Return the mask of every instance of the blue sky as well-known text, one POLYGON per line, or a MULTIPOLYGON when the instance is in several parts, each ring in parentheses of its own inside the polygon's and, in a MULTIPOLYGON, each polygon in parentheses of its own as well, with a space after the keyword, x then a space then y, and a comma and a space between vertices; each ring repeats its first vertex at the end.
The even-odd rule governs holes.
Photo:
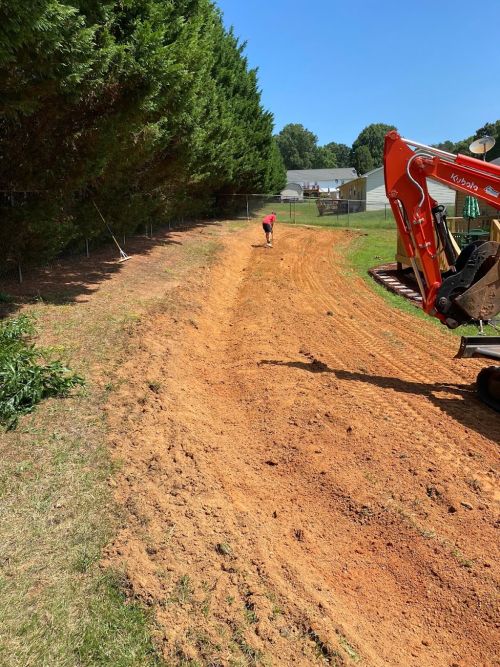
POLYGON ((374 121, 395 124, 404 136, 426 143, 466 138, 486 122, 500 119, 500 47, 496 36, 500 23, 500 0, 365 0, 336 2, 324 0, 216 0, 228 28, 231 24, 239 38, 248 42, 246 54, 252 67, 258 67, 264 106, 274 113, 277 131, 290 122, 301 123, 317 135, 321 145, 335 140, 350 145, 364 127, 374 121))

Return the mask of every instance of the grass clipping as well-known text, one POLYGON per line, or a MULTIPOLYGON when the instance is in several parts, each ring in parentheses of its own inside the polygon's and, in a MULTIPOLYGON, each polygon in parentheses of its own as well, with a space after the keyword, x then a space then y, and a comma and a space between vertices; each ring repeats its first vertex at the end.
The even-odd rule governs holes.
POLYGON ((0 423, 8 429, 15 429, 20 415, 31 412, 38 403, 45 398, 59 396, 66 396, 73 387, 84 384, 84 379, 73 373, 59 360, 52 358, 51 350, 38 347, 30 341, 35 334, 35 322, 32 316, 23 315, 0 323, 0 423))

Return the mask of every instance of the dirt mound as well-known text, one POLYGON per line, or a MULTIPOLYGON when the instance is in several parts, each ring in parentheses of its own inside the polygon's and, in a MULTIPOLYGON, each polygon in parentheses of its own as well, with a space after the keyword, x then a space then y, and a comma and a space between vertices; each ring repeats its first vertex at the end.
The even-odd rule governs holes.
POLYGON ((112 447, 123 464, 115 491, 126 512, 123 530, 109 550, 107 562, 125 568, 133 593, 153 607, 158 624, 158 639, 169 664, 216 665, 272 664, 276 665, 351 664, 433 667, 494 666, 498 649, 497 451, 500 434, 499 418, 475 399, 471 384, 482 363, 452 360, 458 340, 422 320, 392 309, 349 269, 345 254, 354 235, 339 231, 281 228, 273 250, 255 246, 260 230, 251 228, 227 239, 225 251, 211 271, 192 278, 156 312, 131 345, 129 360, 121 369, 120 386, 109 407, 112 447))

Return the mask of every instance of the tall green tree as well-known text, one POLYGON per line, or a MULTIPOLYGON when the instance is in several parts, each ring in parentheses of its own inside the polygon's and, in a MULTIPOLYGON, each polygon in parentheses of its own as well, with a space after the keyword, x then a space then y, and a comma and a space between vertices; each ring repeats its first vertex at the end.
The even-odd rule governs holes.
POLYGON ((362 145, 357 147, 353 154, 353 163, 358 174, 361 175, 365 174, 375 168, 374 161, 367 145, 362 145))
POLYGON ((318 157, 317 144, 318 139, 315 134, 308 130, 301 124, 287 124, 276 137, 277 143, 287 170, 300 169, 313 169, 318 157))
POLYGON ((351 167, 351 151, 350 147, 345 144, 333 142, 331 142, 322 147, 324 150, 335 157, 335 166, 340 168, 351 167))
POLYGON ((360 173, 366 173, 363 170, 367 162, 366 151, 358 151, 362 147, 366 147, 372 159, 372 164, 371 169, 382 165, 384 141, 385 135, 391 130, 397 129, 394 126, 381 123, 371 124, 364 128, 353 143, 351 151, 351 156, 352 166, 360 173), (361 159, 362 163, 357 162, 361 159))
POLYGON ((322 168, 337 168, 337 158, 335 152, 331 150, 326 146, 321 146, 316 148, 316 154, 313 163, 313 168, 319 169, 322 168))
POLYGON ((277 190, 286 178, 273 137, 273 116, 262 107, 256 71, 249 67, 243 48, 231 30, 225 30, 220 13, 210 0, 100 0, 16 0, 0 5, 0 189, 32 193, 0 201, 3 224, 0 228, 0 247, 9 249, 0 258, 0 266, 7 256, 18 259, 55 254, 68 243, 105 233, 91 203, 94 198, 118 231, 131 231, 146 220, 163 220, 182 214, 201 215, 209 212, 218 193, 277 190))

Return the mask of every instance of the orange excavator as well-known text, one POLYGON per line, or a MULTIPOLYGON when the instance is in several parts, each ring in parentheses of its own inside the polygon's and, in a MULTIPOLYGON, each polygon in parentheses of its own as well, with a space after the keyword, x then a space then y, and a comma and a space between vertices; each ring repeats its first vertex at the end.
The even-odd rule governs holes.
MULTIPOLYGON (((427 179, 432 179, 484 201, 500 211, 500 166, 461 154, 455 155, 402 137, 394 130, 385 136, 384 156, 385 186, 398 229, 422 296, 422 304, 425 312, 441 321, 443 325, 453 329, 465 324, 476 323, 483 329, 483 323, 491 323, 500 311, 500 243, 493 241, 473 241, 460 251, 448 227, 446 209, 429 195, 427 179), (442 270, 440 260, 442 254, 446 258, 447 270, 442 270)), ((463 336, 457 357, 478 357, 500 361, 500 336, 463 336)), ((500 365, 495 365, 483 369, 477 377, 478 396, 492 408, 500 412, 500 365)))

